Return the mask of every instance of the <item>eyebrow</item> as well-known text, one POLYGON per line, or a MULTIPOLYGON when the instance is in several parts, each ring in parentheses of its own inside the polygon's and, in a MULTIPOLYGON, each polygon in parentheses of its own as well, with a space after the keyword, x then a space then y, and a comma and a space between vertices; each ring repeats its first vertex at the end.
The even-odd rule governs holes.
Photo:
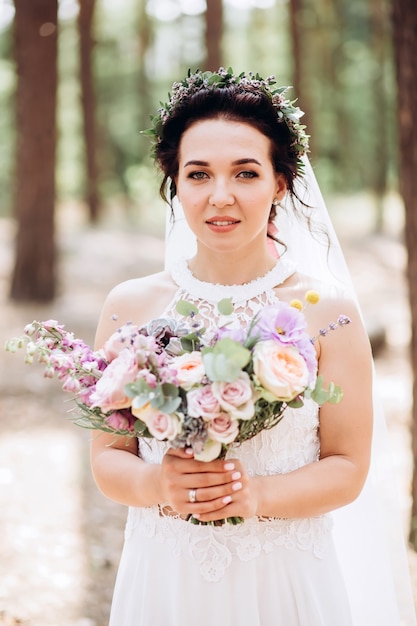
MULTIPOLYGON (((232 164, 233 166, 237 165, 241 165, 253 163, 258 165, 261 166, 261 164, 257 159, 251 158, 243 158, 233 161, 232 164)), ((190 160, 184 164, 184 167, 191 166, 209 166, 209 163, 205 161, 197 160, 190 160)))

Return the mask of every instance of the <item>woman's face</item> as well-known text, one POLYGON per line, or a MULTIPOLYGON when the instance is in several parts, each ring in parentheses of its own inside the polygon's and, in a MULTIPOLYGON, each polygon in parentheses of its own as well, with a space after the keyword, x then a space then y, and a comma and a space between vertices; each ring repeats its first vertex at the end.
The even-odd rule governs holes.
POLYGON ((275 198, 282 199, 287 191, 284 176, 275 172, 271 159, 269 139, 249 124, 221 119, 198 121, 183 133, 179 149, 179 169, 176 181, 177 193, 183 207, 185 216, 199 243, 217 252, 244 249, 251 250, 260 245, 265 249, 267 225, 272 203, 275 198))

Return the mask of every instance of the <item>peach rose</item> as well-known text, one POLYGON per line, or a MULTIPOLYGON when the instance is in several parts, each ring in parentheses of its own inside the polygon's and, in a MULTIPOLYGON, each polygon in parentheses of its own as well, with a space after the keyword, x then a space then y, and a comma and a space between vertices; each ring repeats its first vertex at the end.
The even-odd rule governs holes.
POLYGON ((233 418, 238 419, 246 420, 253 417, 255 409, 253 396, 254 396, 253 390, 249 375, 245 372, 241 372, 240 376, 234 381, 230 383, 224 382, 216 382, 212 383, 212 388, 213 394, 217 399, 223 410, 228 412, 233 418))
POLYGON ((135 408, 135 399, 133 399, 131 411, 133 415, 145 423, 151 435, 156 439, 161 441, 166 440, 173 440, 181 432, 181 417, 179 413, 167 414, 155 409, 148 403, 139 408, 135 408))
POLYGON ((89 400, 92 407, 100 407, 103 412, 114 411, 129 407, 132 399, 126 395, 124 389, 125 385, 134 381, 138 371, 135 355, 130 350, 126 349, 120 352, 119 356, 112 361, 104 371, 102 376, 96 384, 95 390, 91 395, 89 400))
POLYGON ((201 355, 199 351, 195 351, 190 353, 185 353, 182 355, 174 358, 170 366, 177 370, 177 381, 180 386, 187 390, 191 389, 196 384, 201 382, 205 373, 201 355))
POLYGON ((282 344, 273 340, 268 340, 257 343, 254 349, 253 360, 255 379, 266 391, 271 393, 278 400, 288 402, 304 391, 308 384, 309 376, 309 372, 305 361, 294 347, 282 344))
POLYGON ((239 432, 239 426, 238 421, 226 413, 223 413, 208 422, 208 434, 210 439, 225 444, 230 444, 235 440, 239 432))

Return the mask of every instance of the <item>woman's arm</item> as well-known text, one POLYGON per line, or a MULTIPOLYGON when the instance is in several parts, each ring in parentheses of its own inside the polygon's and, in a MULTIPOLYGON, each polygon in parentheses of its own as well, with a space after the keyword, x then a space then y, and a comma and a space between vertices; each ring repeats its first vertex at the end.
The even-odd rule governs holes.
MULTIPOLYGON (((183 451, 170 450, 165 456, 161 464, 148 464, 138 457, 138 446, 136 437, 123 437, 94 430, 91 439, 90 454, 92 471, 96 484, 103 494, 115 501, 125 505, 136 506, 152 506, 156 504, 169 504, 177 513, 188 514, 190 505, 188 501, 189 490, 207 486, 217 489, 216 493, 211 492, 210 511, 225 507, 224 498, 232 492, 231 482, 236 481, 236 475, 230 468, 231 462, 218 461, 208 464, 194 460, 191 455, 183 451)), ((95 345, 99 349, 115 330, 128 321, 141 324, 159 316, 172 298, 175 287, 165 274, 120 284, 110 293, 105 302, 97 329, 95 345)))
MULTIPOLYGON (((136 437, 124 437, 98 431, 94 431, 91 438, 90 455, 92 471, 96 484, 103 494, 113 500, 126 505, 149 506, 158 502, 158 467, 143 462, 138 456, 138 446, 136 437)), ((102 310, 96 333, 95 345, 98 350, 105 342, 119 327, 128 322, 142 324, 159 315, 164 309, 170 298, 172 286, 163 273, 153 276, 124 282, 113 289, 107 297, 102 310)))

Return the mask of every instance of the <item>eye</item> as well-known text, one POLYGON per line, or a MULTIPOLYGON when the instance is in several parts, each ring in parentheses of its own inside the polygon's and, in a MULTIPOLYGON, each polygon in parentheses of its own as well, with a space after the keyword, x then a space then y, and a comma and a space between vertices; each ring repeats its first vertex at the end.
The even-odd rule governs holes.
POLYGON ((249 171, 245 171, 239 172, 238 177, 241 178, 248 179, 257 178, 258 176, 258 174, 254 171, 247 170, 249 171))
POLYGON ((201 171, 193 171, 195 172, 190 172, 187 177, 188 178, 195 180, 202 180, 207 177, 207 174, 205 172, 201 171))

